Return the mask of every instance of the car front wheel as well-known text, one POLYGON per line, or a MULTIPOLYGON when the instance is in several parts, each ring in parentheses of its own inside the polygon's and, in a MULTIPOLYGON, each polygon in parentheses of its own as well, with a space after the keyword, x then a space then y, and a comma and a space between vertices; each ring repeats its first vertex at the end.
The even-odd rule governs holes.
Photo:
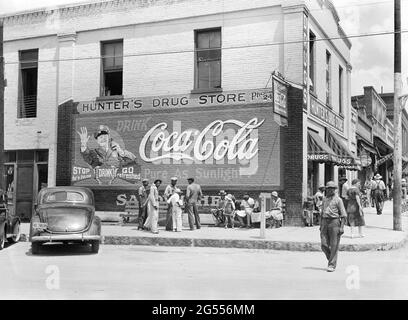
POLYGON ((99 251, 100 241, 98 240, 93 241, 91 243, 91 247, 92 253, 98 253, 99 251))
POLYGON ((36 254, 38 254, 39 253, 41 244, 37 242, 33 242, 31 245, 31 250, 33 255, 36 254))

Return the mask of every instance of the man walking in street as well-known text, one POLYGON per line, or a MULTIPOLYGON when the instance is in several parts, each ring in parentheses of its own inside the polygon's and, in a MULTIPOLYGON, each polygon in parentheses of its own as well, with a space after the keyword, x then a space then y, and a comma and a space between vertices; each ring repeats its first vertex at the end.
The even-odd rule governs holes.
POLYGON ((197 208, 197 202, 201 200, 202 194, 201 186, 199 184, 195 183, 194 182, 194 178, 188 178, 187 180, 189 185, 187 186, 186 195, 186 210, 188 214, 188 218, 190 229, 190 230, 194 230, 194 218, 195 220, 196 228, 199 229, 201 228, 200 219, 197 208))
POLYGON ((142 187, 141 185, 138 190, 139 202, 139 212, 138 221, 139 227, 138 225, 138 230, 143 230, 143 226, 147 218, 147 205, 149 190, 149 180, 147 179, 143 179, 142 183, 142 187))
MULTIPOLYGON (((178 181, 177 177, 172 177, 171 180, 171 184, 167 186, 164 192, 164 197, 166 201, 173 195, 176 189, 177 179, 178 181)), ((166 217, 166 225, 165 230, 168 231, 173 231, 172 218, 172 205, 170 202, 168 205, 166 217)))
POLYGON ((376 207, 377 215, 381 215, 382 213, 383 208, 384 204, 385 192, 386 188, 381 175, 377 173, 374 177, 375 181, 373 185, 373 191, 376 207))
POLYGON ((321 247, 328 261, 328 267, 327 271, 331 272, 335 271, 337 263, 337 259, 341 236, 344 232, 344 227, 347 218, 347 214, 343 202, 335 192, 337 188, 335 182, 329 181, 326 185, 326 194, 323 200, 322 213, 322 217, 320 227, 321 247))

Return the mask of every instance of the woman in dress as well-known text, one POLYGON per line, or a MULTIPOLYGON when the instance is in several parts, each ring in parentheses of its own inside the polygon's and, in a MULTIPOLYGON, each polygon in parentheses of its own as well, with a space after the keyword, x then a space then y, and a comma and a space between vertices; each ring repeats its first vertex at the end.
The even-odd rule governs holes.
POLYGON ((162 182, 160 179, 156 179, 158 180, 155 180, 150 189, 150 192, 148 197, 147 206, 148 216, 144 225, 145 230, 151 230, 152 233, 156 234, 160 233, 158 231, 158 226, 159 204, 159 196, 158 189, 160 186, 162 182))
POLYGON ((348 198, 348 202, 346 210, 347 212, 347 224, 350 228, 350 234, 352 239, 354 237, 353 228, 358 226, 359 233, 359 237, 364 237, 363 232, 363 227, 365 224, 364 216, 363 212, 363 208, 361 204, 361 190, 360 192, 361 183, 359 179, 355 179, 352 181, 352 185, 347 192, 348 198))

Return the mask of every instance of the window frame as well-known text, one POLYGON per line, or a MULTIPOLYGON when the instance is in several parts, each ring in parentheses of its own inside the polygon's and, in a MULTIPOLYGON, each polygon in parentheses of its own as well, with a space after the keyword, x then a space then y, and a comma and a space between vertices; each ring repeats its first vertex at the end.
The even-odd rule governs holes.
POLYGON ((191 93, 195 93, 218 92, 223 92, 222 85, 222 27, 211 27, 213 28, 198 29, 194 30, 194 73, 193 90, 191 90, 191 93), (197 56, 198 50, 198 35, 201 33, 209 32, 219 31, 220 36, 220 48, 214 48, 213 50, 220 50, 220 59, 219 57, 220 65, 220 72, 219 76, 220 82, 220 87, 199 88, 198 86, 199 80, 198 61, 197 56))
POLYGON ((313 84, 311 87, 309 84, 309 88, 310 92, 315 93, 316 91, 316 35, 311 31, 309 31, 309 77, 313 84))
POLYGON ((344 96, 344 83, 343 85, 344 79, 344 70, 342 66, 340 64, 339 67, 339 74, 338 78, 339 84, 339 114, 343 115, 344 100, 343 102, 344 96))
POLYGON ((332 63, 331 57, 331 53, 327 50, 326 49, 326 54, 325 59, 326 57, 325 63, 326 67, 325 68, 326 73, 325 82, 326 92, 326 96, 325 103, 326 101, 326 106, 332 109, 332 80, 331 61, 332 63))
POLYGON ((100 76, 100 91, 98 100, 102 100, 119 98, 123 98, 123 77, 124 45, 124 40, 122 37, 121 39, 117 39, 102 41, 100 43, 100 71, 101 69, 100 76), (122 67, 120 68, 114 68, 116 67, 105 69, 104 62, 104 53, 105 45, 110 44, 114 44, 116 43, 121 43, 122 45, 122 67), (105 88, 106 88, 105 83, 105 73, 113 73, 115 72, 121 72, 122 74, 122 83, 121 94, 117 95, 106 95, 105 88))
MULTIPOLYGON (((37 118, 38 114, 38 102, 37 104, 38 96, 38 72, 39 48, 32 49, 26 49, 18 51, 19 63, 18 68, 18 86, 17 109, 17 118, 20 119, 37 118), (34 110, 32 116, 30 113, 27 117, 27 113, 25 101, 26 97, 30 97, 32 95, 24 95, 24 81, 23 72, 28 70, 36 70, 35 93, 34 98, 29 102, 34 104, 34 110), (22 57, 24 53, 28 53, 30 52, 35 52, 36 56, 36 60, 23 60, 22 57), (34 61, 29 63, 24 61, 34 61)), ((26 98, 30 100, 32 99, 26 98)))

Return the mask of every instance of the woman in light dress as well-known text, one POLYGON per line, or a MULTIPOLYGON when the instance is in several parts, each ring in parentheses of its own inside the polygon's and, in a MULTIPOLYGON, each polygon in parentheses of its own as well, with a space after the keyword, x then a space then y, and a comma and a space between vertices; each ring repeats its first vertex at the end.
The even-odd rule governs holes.
POLYGON ((148 197, 147 206, 148 216, 144 225, 144 229, 151 230, 152 233, 156 234, 160 233, 158 231, 159 205, 159 196, 158 189, 160 186, 162 182, 162 180, 159 179, 155 180, 150 189, 150 192, 148 197))
POLYGON ((181 197, 182 191, 178 188, 176 188, 174 192, 167 201, 168 204, 171 204, 172 212, 172 221, 173 231, 176 232, 181 232, 182 230, 182 208, 181 208, 183 204, 181 197))

